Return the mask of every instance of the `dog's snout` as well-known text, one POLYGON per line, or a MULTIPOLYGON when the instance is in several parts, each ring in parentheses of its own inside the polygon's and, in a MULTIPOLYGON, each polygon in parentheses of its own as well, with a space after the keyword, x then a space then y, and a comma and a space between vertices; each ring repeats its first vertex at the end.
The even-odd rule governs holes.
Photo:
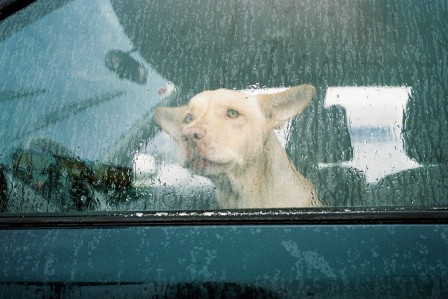
POLYGON ((182 131, 184 137, 189 140, 200 140, 204 138, 206 133, 206 132, 205 128, 196 126, 192 126, 194 127, 187 127, 183 129, 183 133, 182 131))

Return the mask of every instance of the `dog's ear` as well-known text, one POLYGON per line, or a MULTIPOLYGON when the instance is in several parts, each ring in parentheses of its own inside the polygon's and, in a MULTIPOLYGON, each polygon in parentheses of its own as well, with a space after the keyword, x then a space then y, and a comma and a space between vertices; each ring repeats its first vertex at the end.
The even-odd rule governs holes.
POLYGON ((262 111, 266 117, 268 124, 268 129, 279 128, 288 120, 302 113, 311 102, 312 99, 315 94, 315 89, 313 85, 304 84, 296 87, 292 87, 282 92, 271 94, 263 94, 257 96, 262 111))
POLYGON ((156 108, 155 113, 155 118, 160 127, 171 136, 176 140, 180 138, 181 131, 181 127, 182 119, 185 113, 186 108, 184 105, 179 107, 160 107, 156 108))

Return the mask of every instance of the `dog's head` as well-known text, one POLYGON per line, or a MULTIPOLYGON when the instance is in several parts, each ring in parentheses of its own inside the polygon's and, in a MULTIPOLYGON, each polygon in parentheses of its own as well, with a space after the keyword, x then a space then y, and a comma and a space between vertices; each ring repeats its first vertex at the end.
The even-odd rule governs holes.
POLYGON ((206 176, 218 175, 233 170, 243 170, 257 159, 263 152, 264 141, 273 129, 281 127, 285 122, 299 114, 307 107, 315 93, 315 88, 309 84, 290 88, 285 91, 273 94, 248 95, 238 91, 223 89, 202 92, 193 97, 188 105, 173 108, 167 107, 157 107, 155 117, 161 128, 174 138, 179 145, 181 165, 190 169, 195 173, 206 176))

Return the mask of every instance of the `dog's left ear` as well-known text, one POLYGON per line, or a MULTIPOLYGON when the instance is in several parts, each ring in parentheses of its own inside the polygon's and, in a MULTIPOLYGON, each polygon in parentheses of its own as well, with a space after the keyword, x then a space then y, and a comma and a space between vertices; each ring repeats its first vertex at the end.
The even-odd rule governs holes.
POLYGON ((185 105, 180 107, 157 107, 155 111, 155 118, 160 127, 171 136, 176 140, 180 140, 181 128, 182 117, 184 114, 186 109, 185 105))
POLYGON ((302 113, 311 102, 312 99, 315 94, 315 89, 313 85, 304 84, 296 87, 292 87, 282 92, 271 94, 267 94, 257 95, 260 107, 266 118, 268 123, 268 129, 274 129, 279 128, 290 119, 302 113))

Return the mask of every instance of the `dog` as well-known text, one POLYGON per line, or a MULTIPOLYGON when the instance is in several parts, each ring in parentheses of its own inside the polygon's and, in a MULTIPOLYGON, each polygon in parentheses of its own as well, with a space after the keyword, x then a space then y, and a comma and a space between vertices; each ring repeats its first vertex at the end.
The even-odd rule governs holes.
POLYGON ((299 172, 289 159, 274 131, 296 116, 301 114, 311 102, 316 90, 312 85, 304 84, 277 93, 269 94, 248 95, 237 90, 221 89, 204 91, 192 97, 187 105, 176 107, 156 107, 155 118, 161 129, 170 135, 178 144, 180 164, 195 174, 208 178, 215 185, 217 200, 220 208, 227 209, 278 208, 309 207, 317 207, 322 205, 318 198, 314 185, 299 172))

